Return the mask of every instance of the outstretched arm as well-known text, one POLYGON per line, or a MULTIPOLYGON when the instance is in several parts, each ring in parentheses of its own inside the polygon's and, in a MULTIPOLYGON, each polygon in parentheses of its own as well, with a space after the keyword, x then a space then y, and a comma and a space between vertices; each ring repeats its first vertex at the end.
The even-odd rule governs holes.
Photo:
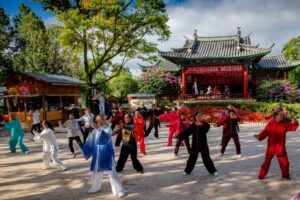
POLYGON ((265 139, 268 135, 271 127, 270 123, 268 124, 267 125, 264 129, 264 130, 260 132, 261 133, 257 135, 257 134, 253 136, 258 140, 261 141, 265 139))

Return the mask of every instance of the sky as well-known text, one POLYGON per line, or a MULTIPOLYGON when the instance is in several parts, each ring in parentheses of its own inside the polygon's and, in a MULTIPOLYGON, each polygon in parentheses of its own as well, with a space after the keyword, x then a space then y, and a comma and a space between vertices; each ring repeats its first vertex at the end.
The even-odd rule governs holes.
MULTIPOLYGON (((184 36, 191 38, 194 30, 198 30, 198 36, 210 36, 229 35, 236 34, 237 30, 237 26, 241 26, 242 35, 247 35, 251 33, 252 45, 260 44, 260 47, 267 48, 276 43, 270 55, 276 55, 280 54, 282 47, 286 43, 292 38, 300 35, 300 0, 165 0, 167 7, 167 11, 169 18, 168 24, 172 33, 170 39, 163 43, 158 43, 158 49, 162 51, 168 51, 172 48, 179 48, 183 46, 185 40, 184 36)), ((0 0, 0 6, 4 7, 7 14, 11 17, 18 13, 18 6, 21 1, 32 9, 40 17, 45 21, 50 23, 55 21, 55 17, 51 13, 43 11, 42 7, 37 3, 32 2, 28 0, 0 0)), ((137 63, 144 64, 148 64, 137 60, 131 60, 126 64, 135 75, 141 74, 141 72, 137 63)))

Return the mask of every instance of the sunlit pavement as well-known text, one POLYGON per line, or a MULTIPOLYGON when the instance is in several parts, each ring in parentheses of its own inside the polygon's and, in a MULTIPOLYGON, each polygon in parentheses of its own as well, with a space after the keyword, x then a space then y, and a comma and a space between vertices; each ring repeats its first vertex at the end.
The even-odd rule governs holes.
MULTIPOLYGON (((260 143, 253 138, 253 134, 259 133, 264 125, 241 125, 240 138, 243 158, 236 158, 233 141, 230 142, 224 156, 219 155, 222 128, 212 128, 208 135, 211 156, 219 173, 219 177, 214 177, 208 174, 203 164, 200 156, 193 172, 188 176, 182 176, 188 155, 185 148, 181 146, 178 158, 173 156, 173 147, 166 147, 168 130, 162 125, 159 139, 155 138, 152 132, 146 140, 147 156, 139 154, 139 158, 145 169, 145 174, 139 174, 134 171, 130 160, 128 160, 124 170, 120 175, 123 182, 127 195, 124 199, 232 199, 288 199, 300 192, 300 131, 288 134, 287 141, 287 150, 290 162, 290 170, 292 181, 282 180, 277 158, 273 159, 269 173, 266 179, 262 181, 257 180, 257 174, 263 161, 266 145, 266 141, 260 143)), ((0 137, 0 199, 10 199, 15 200, 26 199, 30 200, 39 199, 118 199, 112 196, 108 175, 105 176, 102 190, 95 194, 87 194, 90 184, 89 162, 85 161, 80 155, 74 160, 68 149, 66 133, 56 133, 60 147, 59 156, 70 169, 64 172, 58 170, 54 168, 49 170, 42 170, 42 145, 29 141, 27 133, 25 143, 31 150, 30 154, 24 155, 19 152, 10 155, 8 147, 8 137, 0 137)), ((117 161, 120 148, 115 148, 117 161)))

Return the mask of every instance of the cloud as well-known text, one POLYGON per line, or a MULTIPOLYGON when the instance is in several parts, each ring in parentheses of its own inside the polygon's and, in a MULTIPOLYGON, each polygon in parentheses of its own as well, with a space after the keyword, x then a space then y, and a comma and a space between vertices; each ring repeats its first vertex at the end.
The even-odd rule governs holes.
MULTIPOLYGON (((251 38, 253 45, 260 44, 260 47, 268 47, 275 42, 271 55, 279 55, 284 44, 292 38, 300 35, 300 28, 299 24, 300 14, 299 10, 300 6, 300 0, 212 0, 191 0, 183 1, 167 0, 167 10, 169 17, 169 24, 172 34, 170 38, 167 42, 157 44, 160 51, 168 51, 172 48, 182 47, 185 40, 184 35, 191 38, 195 28, 200 36, 211 36, 236 34, 236 26, 241 26, 242 35, 246 35, 252 32, 251 38)), ((139 68, 135 59, 134 62, 130 62, 130 68, 135 69, 139 68)), ((138 70, 133 71, 135 74, 138 70)))

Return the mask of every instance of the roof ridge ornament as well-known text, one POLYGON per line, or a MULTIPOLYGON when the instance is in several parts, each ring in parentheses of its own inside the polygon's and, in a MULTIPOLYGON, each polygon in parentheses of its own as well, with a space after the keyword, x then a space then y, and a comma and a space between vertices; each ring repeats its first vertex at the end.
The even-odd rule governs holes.
POLYGON ((240 51, 241 51, 241 44, 240 46, 241 38, 241 27, 237 26, 237 50, 240 51))

